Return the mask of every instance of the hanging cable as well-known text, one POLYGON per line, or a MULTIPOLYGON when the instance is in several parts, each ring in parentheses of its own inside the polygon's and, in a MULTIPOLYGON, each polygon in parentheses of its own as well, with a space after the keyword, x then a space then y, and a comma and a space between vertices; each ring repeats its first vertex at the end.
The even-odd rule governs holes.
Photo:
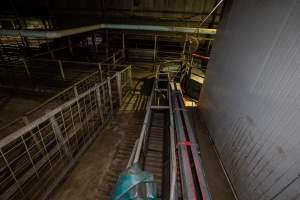
POLYGON ((201 27, 205 22, 215 11, 222 3, 224 0, 220 0, 219 2, 212 10, 202 21, 203 22, 201 22, 199 27, 201 27))

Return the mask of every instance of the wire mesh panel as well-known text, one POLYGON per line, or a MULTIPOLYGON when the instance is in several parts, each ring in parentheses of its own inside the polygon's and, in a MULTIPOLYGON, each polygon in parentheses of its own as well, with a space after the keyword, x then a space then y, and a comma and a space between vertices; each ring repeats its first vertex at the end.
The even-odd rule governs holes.
POLYGON ((36 199, 40 198, 45 199, 73 165, 78 158, 94 139, 105 124, 112 116, 113 110, 114 99, 118 100, 118 81, 117 77, 123 77, 123 84, 127 83, 126 78, 131 68, 124 70, 119 74, 107 79, 99 85, 99 83, 79 93, 74 92, 76 95, 56 108, 50 110, 35 120, 0 141, 0 199, 36 199))

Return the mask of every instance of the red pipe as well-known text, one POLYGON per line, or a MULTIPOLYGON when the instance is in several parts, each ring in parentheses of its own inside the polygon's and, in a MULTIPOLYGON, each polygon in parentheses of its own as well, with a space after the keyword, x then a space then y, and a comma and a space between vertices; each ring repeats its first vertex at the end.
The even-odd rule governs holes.
POLYGON ((192 56, 199 58, 203 60, 208 61, 210 57, 204 56, 196 53, 192 53, 192 56))

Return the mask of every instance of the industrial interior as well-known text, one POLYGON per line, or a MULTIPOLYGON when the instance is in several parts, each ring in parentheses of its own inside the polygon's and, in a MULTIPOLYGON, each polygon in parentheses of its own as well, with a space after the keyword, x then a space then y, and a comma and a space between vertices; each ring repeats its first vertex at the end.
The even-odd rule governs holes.
POLYGON ((50 0, 5 0, 0 5, 0 200, 128 200, 132 199, 197 200, 300 200, 300 98, 300 63, 300 4, 299 0, 274 1, 226 0, 109 0, 50 0))

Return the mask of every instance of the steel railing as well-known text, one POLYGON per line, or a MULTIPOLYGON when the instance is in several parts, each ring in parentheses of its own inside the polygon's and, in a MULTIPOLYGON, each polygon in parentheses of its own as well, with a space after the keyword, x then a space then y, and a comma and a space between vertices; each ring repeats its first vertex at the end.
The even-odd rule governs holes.
MULTIPOLYGON (((74 84, 68 87, 32 110, 25 113, 20 117, 1 127, 0 128, 1 136, 5 136, 15 131, 25 125, 29 122, 44 114, 45 111, 51 109, 55 107, 61 103, 66 101, 72 98, 77 94, 79 94, 93 86, 97 83, 101 83, 107 77, 111 76, 117 72, 125 69, 129 66, 131 70, 131 66, 127 65, 113 64, 91 63, 71 61, 61 61, 62 65, 67 63, 72 65, 76 64, 77 65, 93 65, 94 67, 93 73, 91 73, 84 78, 78 81, 74 84)), ((42 59, 43 62, 47 61, 52 63, 58 61, 54 60, 48 60, 42 59)), ((130 76, 131 72, 129 73, 121 73, 124 78, 125 74, 128 78, 130 76)))
POLYGON ((198 146, 193 129, 192 128, 184 105, 183 98, 179 83, 171 82, 171 89, 173 109, 173 114, 177 144, 176 143, 178 160, 180 172, 182 193, 182 199, 203 199, 210 200, 211 196, 209 191, 207 182, 205 177, 205 173, 200 153, 199 152, 198 146))
POLYGON ((131 83, 131 68, 130 66, 106 79, 101 83, 97 83, 90 87, 84 91, 80 92, 79 88, 80 84, 72 87, 73 96, 68 99, 60 105, 49 111, 20 129, 9 135, 0 141, 0 199, 46 199, 49 194, 62 179, 74 164, 87 147, 94 139, 105 124, 111 117, 113 112, 122 101, 122 98, 129 92, 131 83))

